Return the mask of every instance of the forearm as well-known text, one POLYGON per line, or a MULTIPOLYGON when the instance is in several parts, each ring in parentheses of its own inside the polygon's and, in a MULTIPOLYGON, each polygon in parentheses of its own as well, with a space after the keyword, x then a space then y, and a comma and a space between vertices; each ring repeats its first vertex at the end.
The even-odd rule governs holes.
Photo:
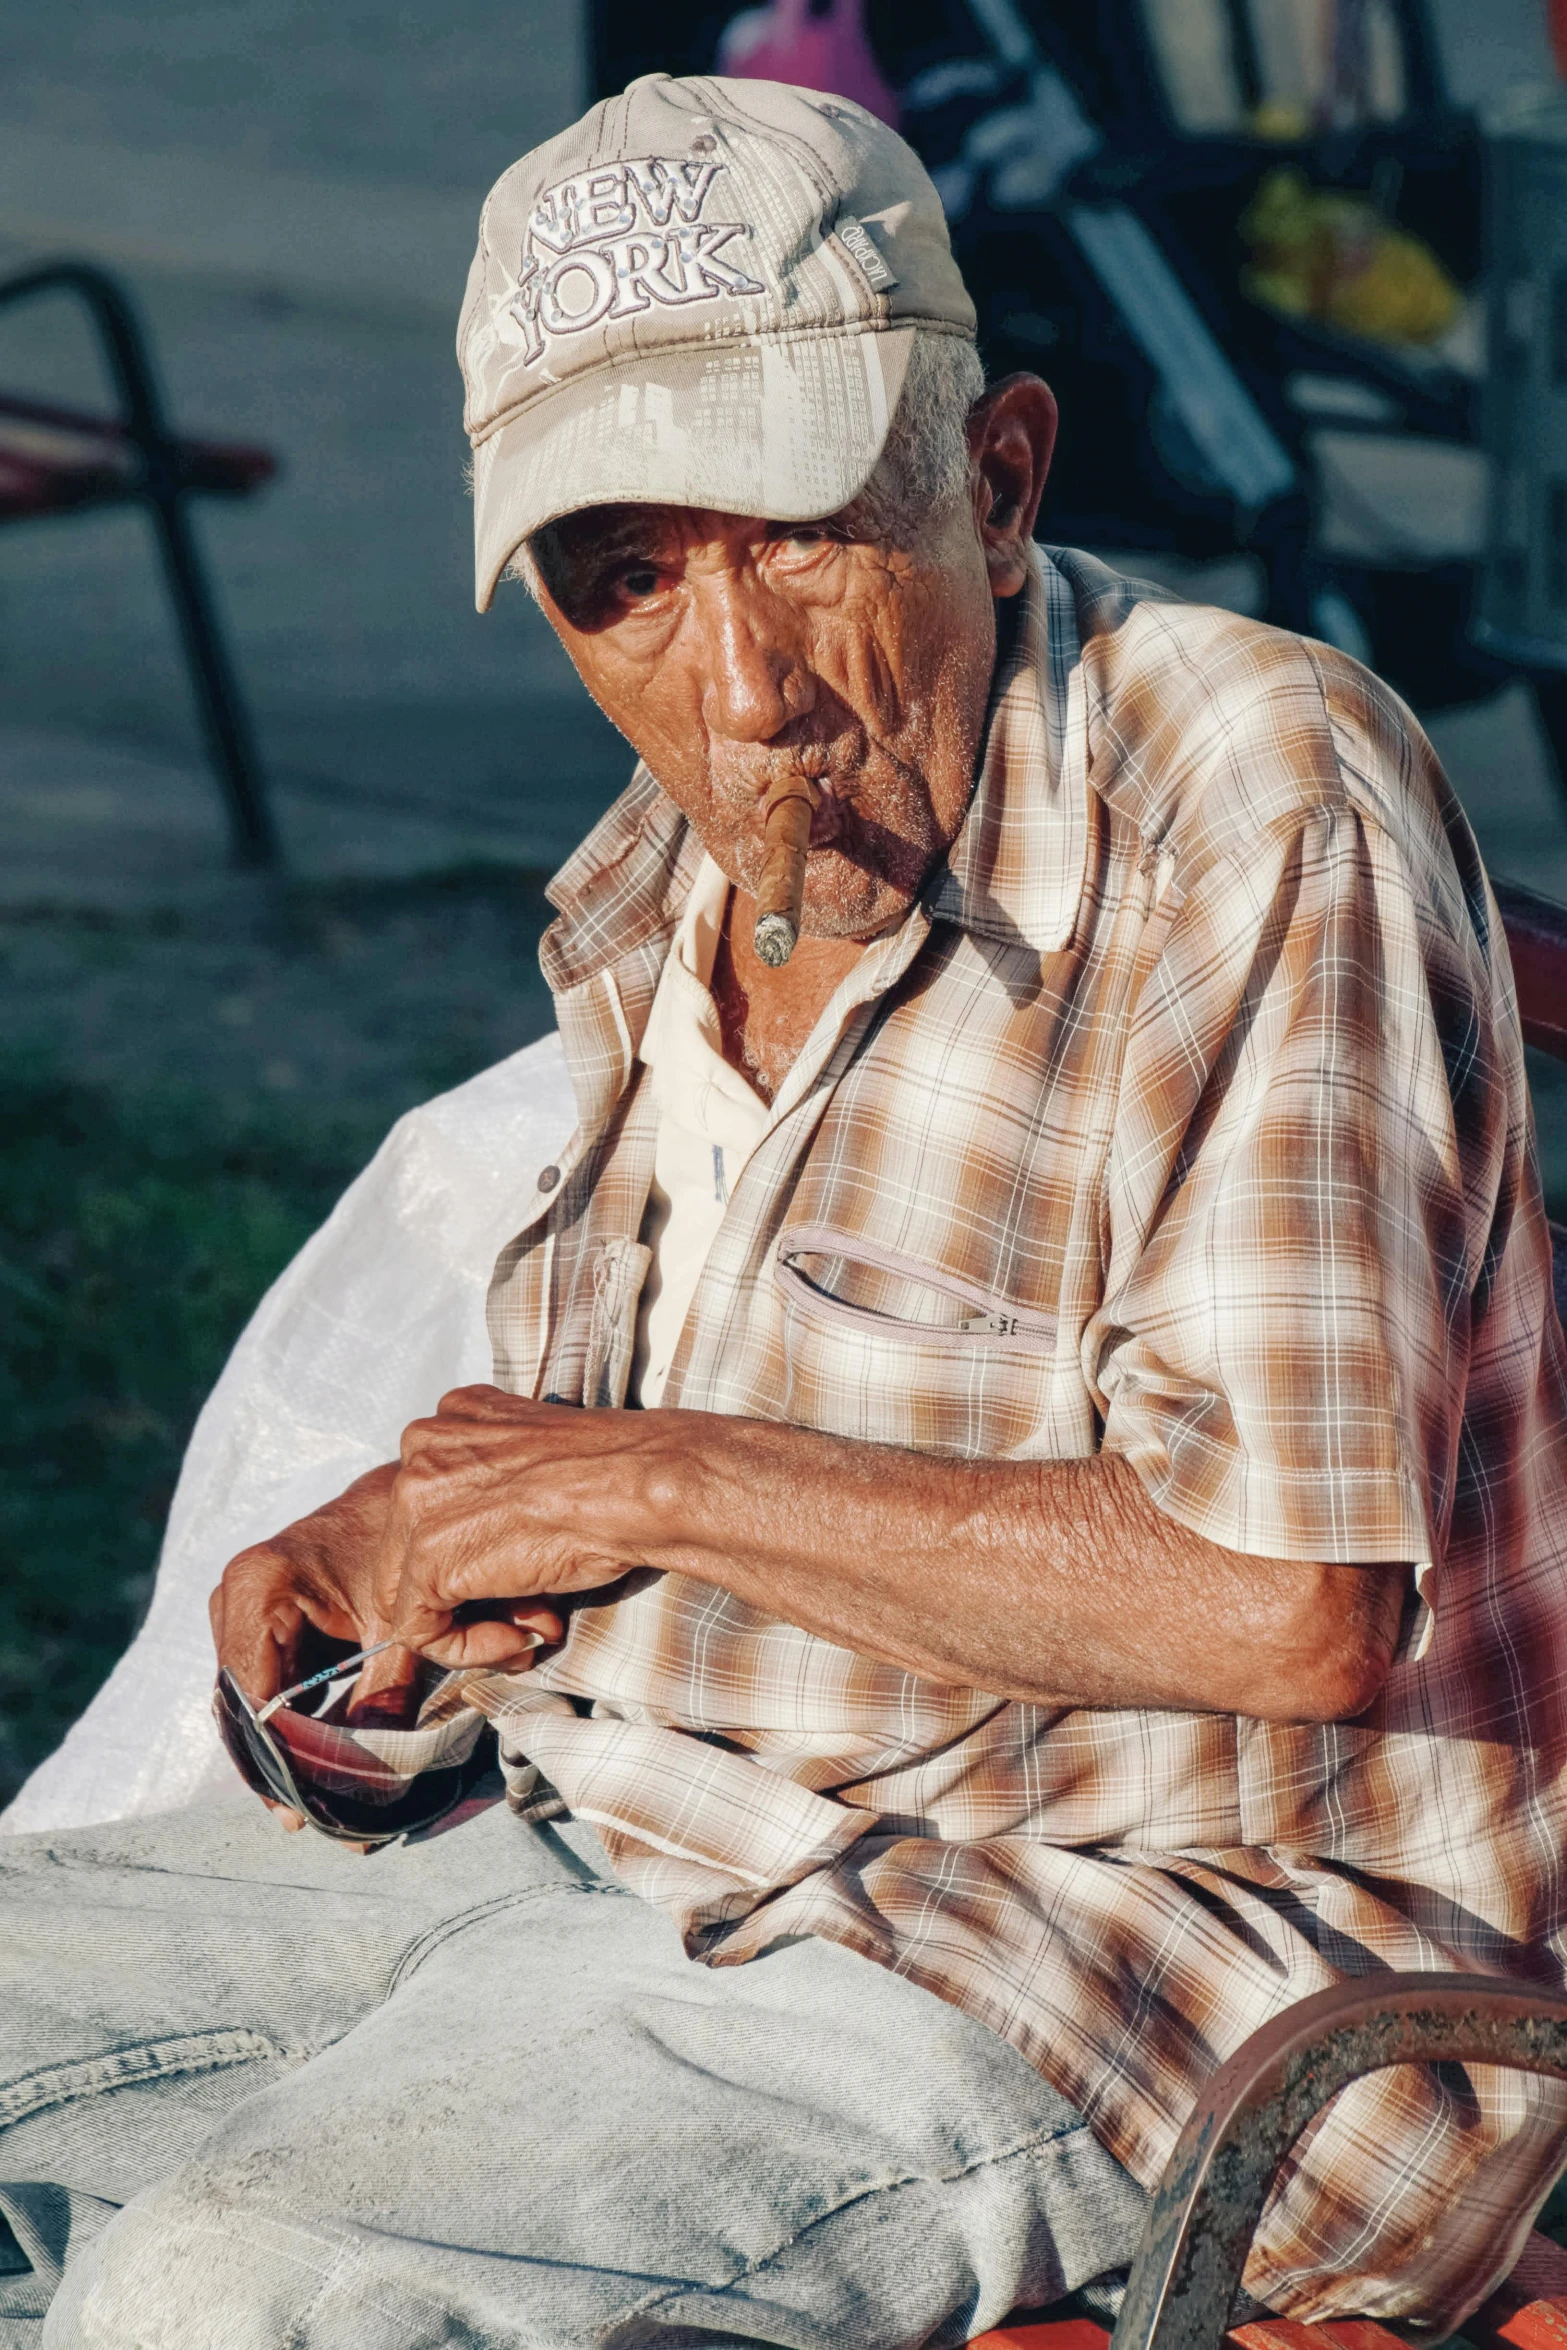
POLYGON ((1191 1708, 1287 1719, 1354 1714, 1372 1698, 1391 1658, 1402 1601, 1404 1570, 1263 1560, 1222 1549, 1160 1513, 1127 1463, 1108 1457, 1060 1462, 977 1462, 895 1452, 766 1423, 679 1414, 668 1461, 647 1463, 647 1562, 706 1580, 835 1642, 939 1680, 1042 1703, 1191 1708))
POLYGON ((1373 1699, 1392 1659, 1407 1581, 1406 1568, 1274 1561, 1232 1552, 1187 1531, 1155 1507, 1128 1464, 1115 1459, 1020 1463, 957 1460, 866 1445, 783 1425, 682 1411, 573 1410, 475 1386, 444 1398, 436 1416, 409 1426, 377 1572, 380 1609, 408 1645, 453 1666, 502 1665, 547 1597, 604 1588, 639 1565, 680 1572, 730 1590, 765 1612, 933 1679, 1045 1704, 1210 1710, 1285 1720, 1350 1717, 1373 1699))

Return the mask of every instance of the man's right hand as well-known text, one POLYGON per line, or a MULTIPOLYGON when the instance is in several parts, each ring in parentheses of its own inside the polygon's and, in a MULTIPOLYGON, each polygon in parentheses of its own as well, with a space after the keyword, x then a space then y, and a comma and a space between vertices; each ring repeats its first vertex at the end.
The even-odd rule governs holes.
MULTIPOLYGON (((391 1461, 365 1474, 329 1503, 232 1558, 208 1604, 218 1661, 256 1706, 302 1678, 311 1666, 300 1659, 311 1630, 357 1649, 386 1638, 391 1628, 374 1609, 374 1569, 400 1464, 391 1461)), ((399 1646, 371 1660, 361 1671, 348 1711, 349 1721, 373 1721, 385 1727, 406 1726, 418 1710, 420 1657, 399 1646)), ((268 1806, 292 1829, 305 1824, 297 1813, 271 1802, 268 1806)))
MULTIPOLYGON (((305 1654, 312 1631, 358 1650, 388 1639, 393 1625, 375 1606, 376 1572, 401 1464, 393 1460, 366 1473, 330 1502, 231 1559, 208 1603, 219 1667, 227 1670, 256 1707, 306 1676, 317 1660, 305 1654)), ((388 1728, 411 1727, 420 1703, 422 1659, 417 1651, 400 1644, 373 1658, 360 1670, 344 1713, 347 1722, 388 1728)), ((561 1639, 561 1617, 546 1601, 507 1610, 507 1624, 532 1629, 546 1643, 561 1639)), ((264 1798, 283 1823, 294 1830, 306 1824, 298 1813, 264 1798)), ((527 1659, 513 1661, 510 1670, 524 1669, 527 1659)))
MULTIPOLYGON (((375 1564, 399 1467, 391 1461, 363 1475, 332 1501, 233 1557, 208 1603, 219 1666, 229 1670, 252 1703, 261 1704, 301 1677, 300 1657, 310 1629, 359 1649, 388 1635, 374 1605, 375 1564)), ((387 1652, 398 1680, 413 1686, 419 1661, 410 1651, 387 1652)))

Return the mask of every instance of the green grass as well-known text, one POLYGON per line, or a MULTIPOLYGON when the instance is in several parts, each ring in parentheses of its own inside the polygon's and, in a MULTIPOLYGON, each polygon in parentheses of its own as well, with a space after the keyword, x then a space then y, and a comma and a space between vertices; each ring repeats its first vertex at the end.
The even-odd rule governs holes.
POLYGON ((295 1111, 226 1122, 200 1097, 125 1102, 33 1064, 0 1069, 0 1803, 75 1720, 135 1631, 149 1595, 164 1521, 191 1425, 235 1337, 262 1292, 328 1210, 373 1139, 313 1127, 295 1111))

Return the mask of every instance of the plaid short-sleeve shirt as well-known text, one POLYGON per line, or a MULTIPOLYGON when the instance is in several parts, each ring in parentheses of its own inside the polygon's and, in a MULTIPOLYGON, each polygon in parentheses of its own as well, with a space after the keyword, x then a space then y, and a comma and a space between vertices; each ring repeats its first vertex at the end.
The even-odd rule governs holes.
MULTIPOLYGON (((1314 1989, 1385 1967, 1473 1970, 1561 1985, 1567 1816, 1567 1385, 1510 970, 1498 916, 1465 821, 1419 728, 1386 689, 1329 649, 1138 587, 1075 552, 1040 557, 964 830, 900 929, 869 949, 823 1017, 843 1029, 744 1169, 696 1290, 663 1403, 766 1418, 919 1451, 1007 1459, 1124 1455, 1162 1511, 1241 1554, 1416 1567, 1399 1657, 1381 1698, 1356 1721, 1294 1727, 1214 1715, 1041 1707, 923 1683, 678 1576, 642 1576, 574 1614, 565 1646, 534 1674, 488 1690, 518 1799, 541 1783, 598 1826, 626 1879, 677 1918, 693 1958, 737 1964, 800 1932, 841 1940, 981 2017, 1040 2068, 1140 2180, 1155 2182, 1201 2082, 1257 2026, 1314 1989)), ((544 952, 582 1115, 557 1188, 535 1200, 490 1295, 497 1378, 516 1391, 602 1407, 626 1394, 656 1122, 636 1048, 701 845, 643 771, 558 879, 544 952)), ((1398 2070, 1351 2088, 1313 2125, 1276 2189, 1246 2280, 1260 2300, 1304 2318, 1356 2310, 1445 2330, 1504 2268, 1563 2151, 1567 2094, 1517 2075, 1398 2070)))

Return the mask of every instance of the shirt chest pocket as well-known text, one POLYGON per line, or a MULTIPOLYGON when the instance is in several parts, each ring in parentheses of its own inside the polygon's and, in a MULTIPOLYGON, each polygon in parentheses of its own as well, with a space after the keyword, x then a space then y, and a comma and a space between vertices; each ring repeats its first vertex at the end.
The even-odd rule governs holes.
POLYGON ((1055 1314, 988 1289, 984 1284, 825 1225, 787 1229, 778 1240, 773 1269, 787 1379, 786 1416, 798 1423, 861 1440, 966 1456, 1037 1456, 1092 1449, 1091 1418, 1073 1433, 1053 1427, 1058 1416, 1057 1325, 1055 1314))

